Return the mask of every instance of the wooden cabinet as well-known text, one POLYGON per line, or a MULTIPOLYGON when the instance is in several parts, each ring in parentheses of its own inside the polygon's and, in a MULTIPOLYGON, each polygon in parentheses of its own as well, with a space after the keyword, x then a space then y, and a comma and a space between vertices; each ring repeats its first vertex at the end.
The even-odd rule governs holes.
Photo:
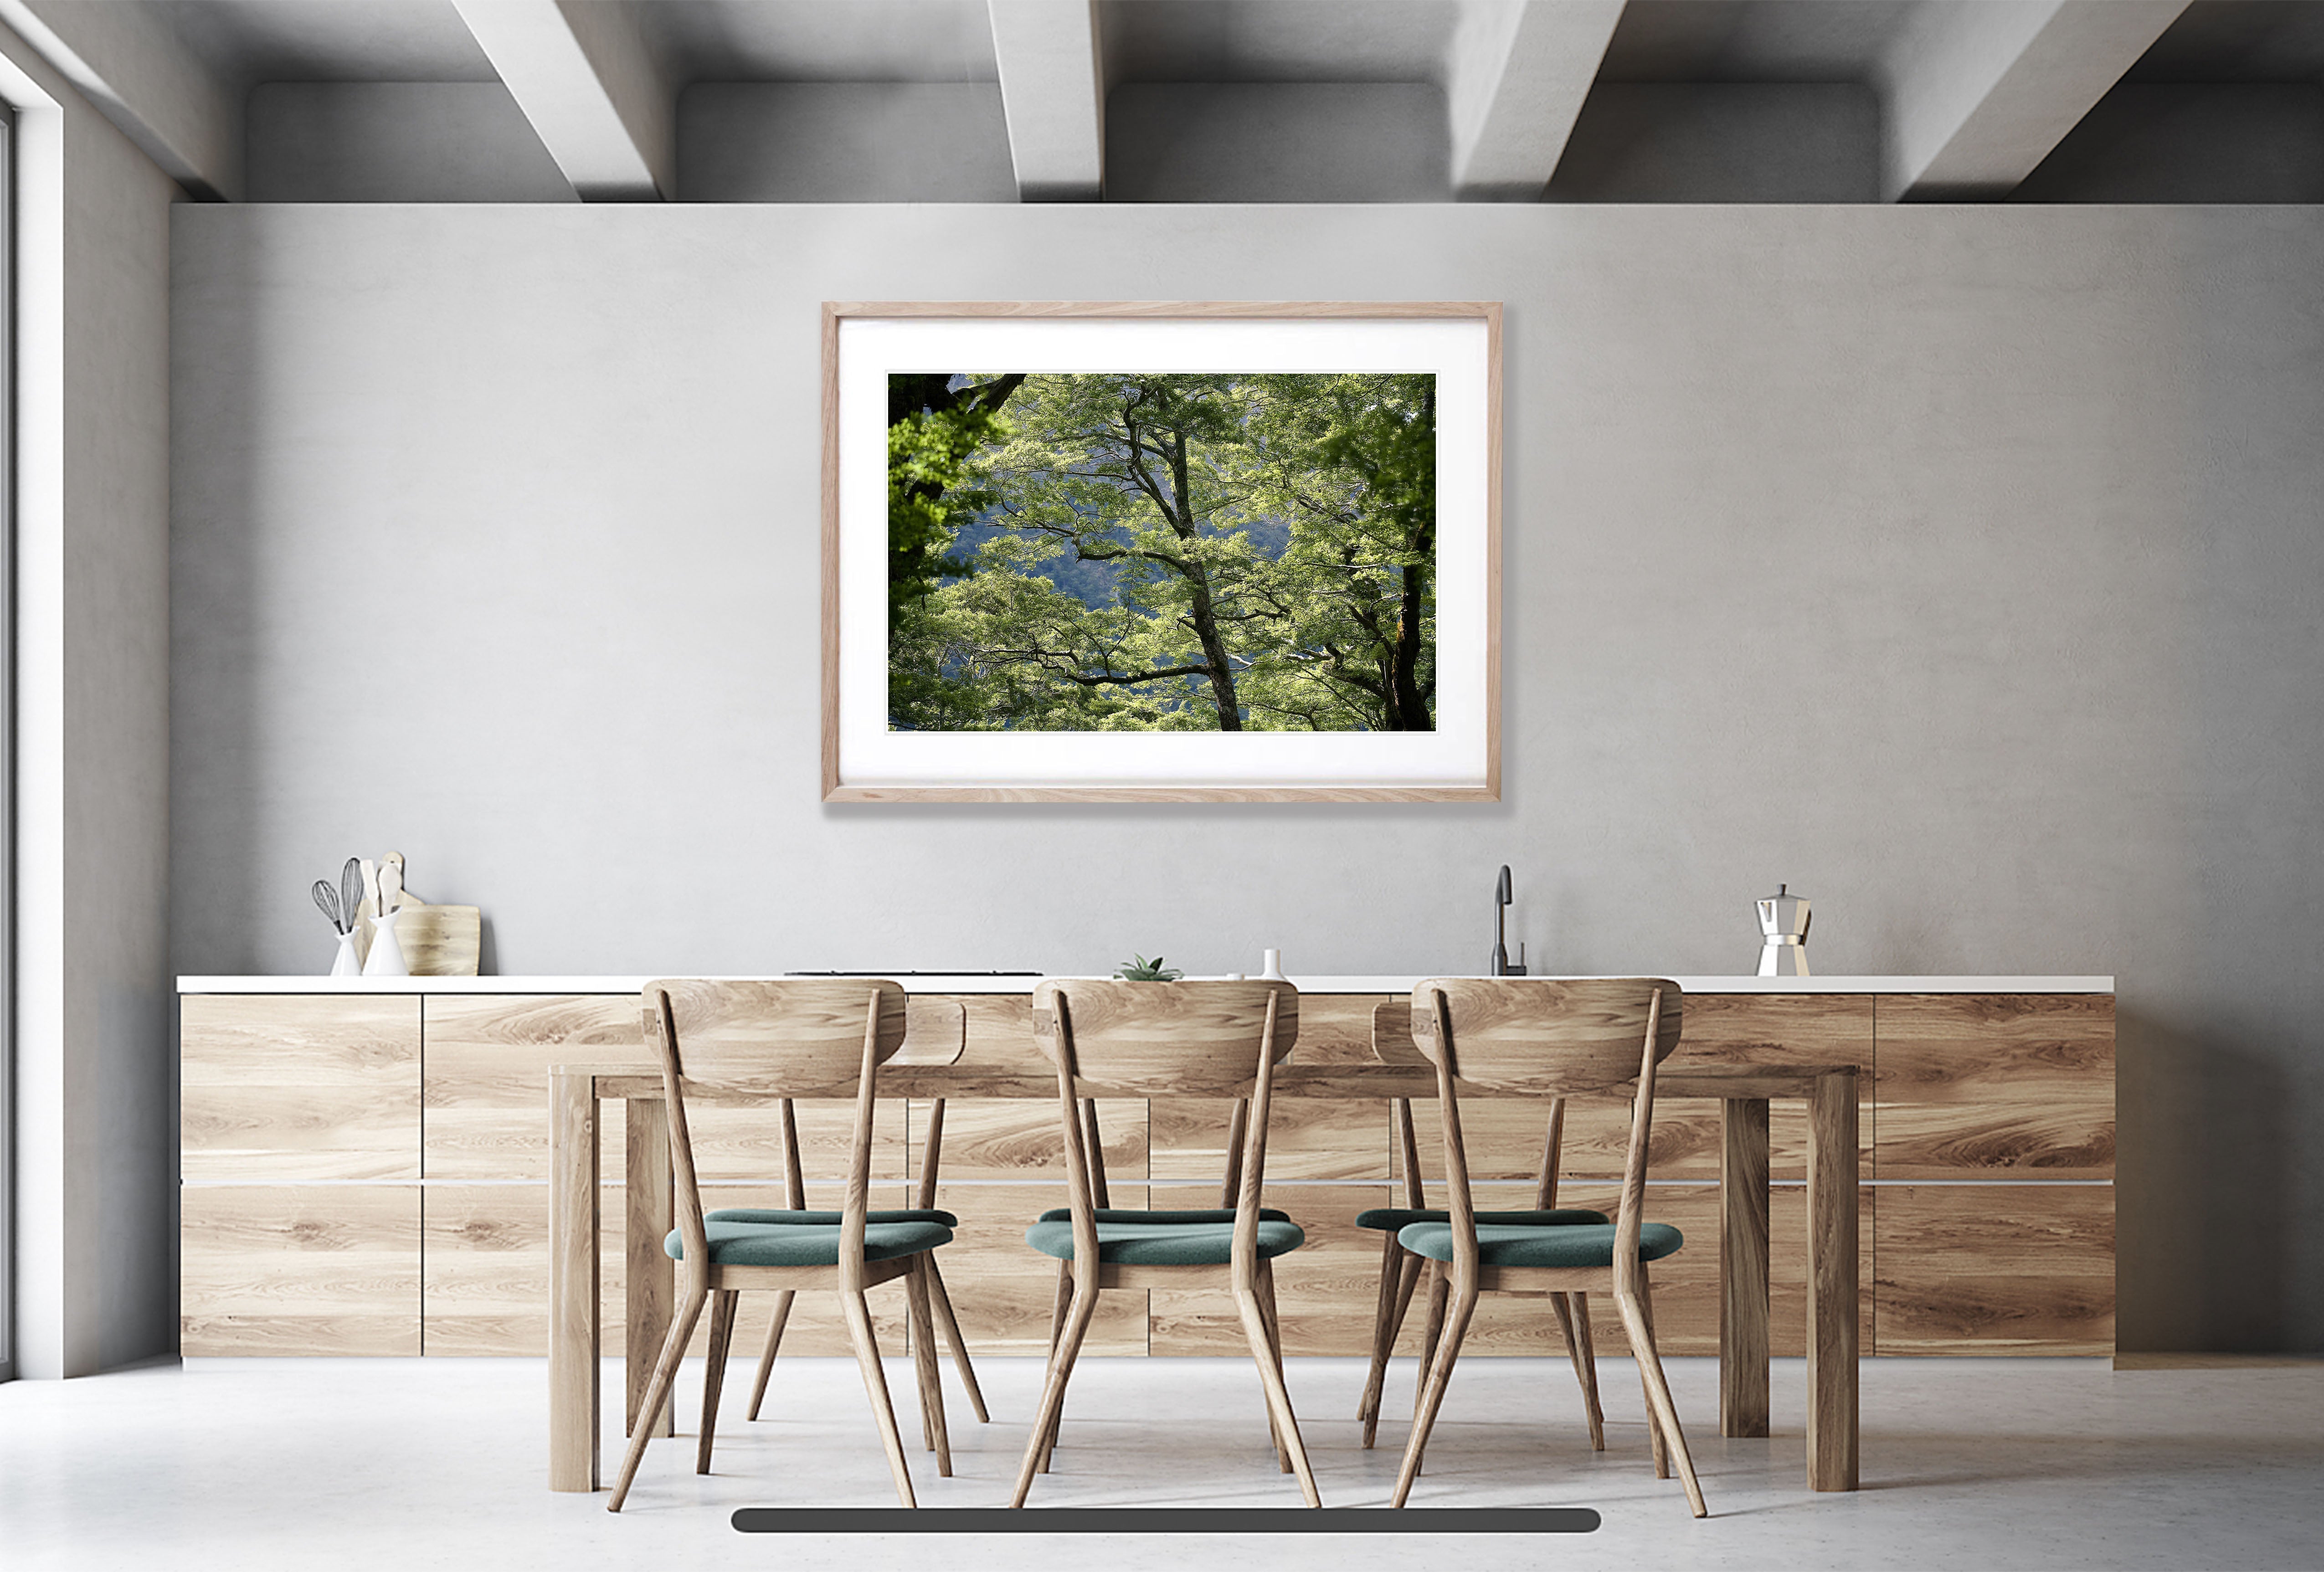
MULTIPOLYGON (((548 1290, 546 1072, 552 1062, 641 1056, 635 995, 189 993, 182 1003, 184 1353, 536 1355, 546 1351, 548 1290)), ((1883 1354, 2107 1353, 2113 1342, 2114 1007, 2107 994, 1689 993, 1678 1063, 1849 1062, 1862 1070, 1862 1347, 1883 1354)), ((1064 1198, 1062 1153, 1049 1102, 956 1098, 945 1105, 940 1203, 963 1219, 944 1261, 952 1298, 973 1347, 1035 1355, 1046 1347, 1055 1267, 1023 1246, 1025 1227, 1064 1198)), ((1352 1227, 1357 1211, 1390 1201, 1397 1165, 1384 1108, 1285 1098, 1275 1105, 1268 1196, 1307 1227, 1310 1244, 1277 1268, 1286 1338, 1296 1353, 1360 1356, 1371 1324, 1379 1237, 1352 1227)), ((1716 1350, 1719 1113, 1715 1103, 1670 1100, 1657 1108, 1649 1218, 1680 1227, 1690 1246, 1657 1270, 1656 1322, 1668 1353, 1716 1350)), ((1229 1105, 1165 1099, 1101 1104, 1107 1173, 1118 1205, 1216 1205, 1229 1105)), ((1092 1352, 1240 1355, 1242 1336, 1224 1299, 1159 1292, 1104 1296, 1092 1352)), ((1804 1110, 1776 1103, 1771 1122, 1773 1351, 1802 1352, 1805 1292, 1804 1110)), ((761 1109, 704 1105, 693 1133, 711 1205, 779 1205, 775 1122, 761 1109)), ((1526 1205, 1543 1134, 1539 1108, 1480 1099, 1462 1106, 1469 1153, 1487 1205, 1526 1205)), ((1576 1104, 1567 1122, 1561 1201, 1609 1206, 1627 1135, 1626 1108, 1576 1104)), ((1390 996, 1309 994, 1301 999, 1301 1061, 1369 1062, 1371 1009, 1390 996)), ((1025 997, 965 996, 964 1065, 1020 1066, 1033 1052, 1025 997)), ((875 1128, 875 1204, 901 1205, 928 1130, 929 1104, 883 1102, 875 1128)), ((1550 1354, 1561 1347, 1541 1301, 1488 1299, 1472 1336, 1476 1353, 1550 1354)), ((849 1116, 842 1105, 801 1104, 802 1149, 813 1200, 835 1205, 849 1116)), ((618 1183, 602 1190, 607 1314, 618 1318, 624 1262, 618 1183)), ((844 1332, 802 1301, 785 1343, 803 1353, 845 1354, 844 1332)), ((1442 1153, 1432 1104, 1416 1105, 1423 1172, 1435 1197, 1442 1153)), ((604 1176, 622 1174, 624 1122, 610 1104, 600 1144, 604 1176)), ((1601 1348, 1624 1346, 1610 1319, 1598 1327, 1601 1348)))
POLYGON ((193 995, 184 1000, 180 1038, 181 1177, 189 1184, 417 1180, 420 1178, 420 1000, 418 997, 275 996, 239 997, 193 995))
POLYGON ((420 1001, 419 997, 276 995, 243 997, 188 996, 181 1016, 181 1349, 189 1356, 323 1352, 361 1355, 419 1354, 420 1120, 420 1001))
POLYGON ((2113 998, 2109 995, 1884 995, 1877 999, 1875 1165, 1881 1186, 1872 1265, 1877 1351, 1896 1354, 2106 1354, 2114 1351, 2114 1186, 2116 1130, 2113 998))
POLYGON ((2113 1187, 2087 1184, 1892 1185, 1880 1187, 1872 1277, 1878 1352, 1891 1354, 2110 1354, 2114 1347, 2115 1267, 2113 1187))

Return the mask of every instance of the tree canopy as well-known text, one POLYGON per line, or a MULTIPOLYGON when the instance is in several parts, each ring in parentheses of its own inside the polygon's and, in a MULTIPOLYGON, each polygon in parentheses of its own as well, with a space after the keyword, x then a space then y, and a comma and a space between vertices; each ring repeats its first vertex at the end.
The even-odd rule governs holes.
POLYGON ((1433 374, 1150 375, 894 376, 890 397, 890 725, 899 729, 1127 731, 1433 730, 1434 686, 1435 441, 1433 374))

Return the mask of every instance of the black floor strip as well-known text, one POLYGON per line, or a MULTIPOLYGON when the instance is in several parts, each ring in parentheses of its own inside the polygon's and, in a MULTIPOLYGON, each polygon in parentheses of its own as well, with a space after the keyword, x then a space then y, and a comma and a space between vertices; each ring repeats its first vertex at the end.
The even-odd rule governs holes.
POLYGON ((743 1533, 877 1534, 925 1533, 1153 1534, 1161 1533, 1484 1533, 1499 1534, 1587 1533, 1600 1527, 1600 1513, 1591 1508, 1350 1508, 1311 1510, 1294 1508, 1031 1508, 1018 1510, 989 1508, 908 1510, 900 1508, 745 1508, 733 1512, 733 1527, 743 1533))

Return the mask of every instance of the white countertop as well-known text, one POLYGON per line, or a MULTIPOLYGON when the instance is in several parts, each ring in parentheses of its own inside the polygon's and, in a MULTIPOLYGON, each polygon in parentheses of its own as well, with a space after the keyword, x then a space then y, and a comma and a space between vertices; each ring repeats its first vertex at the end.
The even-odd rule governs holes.
MULTIPOLYGON (((320 976, 182 976, 176 984, 180 994, 478 994, 567 995, 636 993, 662 972, 650 976, 511 976, 371 979, 320 976)), ((2112 976, 1822 976, 1804 978, 1763 978, 1752 976, 1683 976, 1672 978, 1685 992, 1705 994, 2112 994, 2116 984, 2112 976)), ((908 977, 900 979, 909 991, 937 994, 1028 993, 1038 978, 974 975, 908 977)), ((1389 995, 1409 993, 1420 976, 1298 976, 1288 979, 1304 993, 1389 995)))

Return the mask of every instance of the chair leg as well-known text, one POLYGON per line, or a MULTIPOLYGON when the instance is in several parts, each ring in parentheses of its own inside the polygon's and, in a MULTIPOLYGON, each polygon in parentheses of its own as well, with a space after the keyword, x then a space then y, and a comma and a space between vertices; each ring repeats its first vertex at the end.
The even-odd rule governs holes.
MULTIPOLYGON (((1277 1381, 1281 1381, 1284 1372, 1279 1318, 1275 1300, 1271 1261, 1263 1258, 1258 1263, 1255 1278, 1258 1303, 1270 1356, 1277 1381)), ((1291 1457, 1270 1402, 1267 1407, 1272 1442, 1278 1462, 1278 1472, 1287 1474, 1294 1472, 1291 1457)))
MULTIPOLYGON (((1387 1322, 1382 1346, 1387 1350, 1372 1379, 1377 1388, 1384 1388, 1387 1365, 1426 1264, 1425 1258, 1402 1251, 1398 1246, 1399 1264, 1393 1305, 1387 1322)), ((1383 1396, 1380 1390, 1369 1393, 1370 1412, 1361 1416, 1365 1420, 1363 1445, 1368 1449, 1374 1445, 1383 1396)), ((1426 1365, 1425 1356, 1421 1368, 1424 1380, 1426 1365)))
POLYGON ((1401 1251, 1394 1230, 1383 1234, 1383 1244, 1370 1367, 1356 1418, 1375 1422, 1395 1335, 1391 1328, 1402 1272, 1401 1251))
POLYGON ((936 1454, 938 1476, 951 1477, 952 1469, 927 1282, 933 1258, 924 1254, 914 1258, 913 1268, 906 1279, 912 1348, 926 1445, 936 1454))
POLYGON ((1615 1299, 1645 1382, 1650 1413, 1659 1420, 1660 1430, 1674 1457, 1692 1515, 1701 1519, 1708 1514, 1706 1506, 1659 1356, 1644 1301, 1618 1292, 1615 1299))
MULTIPOLYGON (((1642 1358, 1637 1360, 1645 1402, 1646 1420, 1656 1478, 1670 1478, 1668 1448, 1665 1437, 1660 1425, 1646 1361, 1642 1358)), ((1653 1335, 1653 1315, 1650 1294, 1642 1280, 1640 1299, 1637 1308, 1651 1342, 1653 1335)))
POLYGON ((696 1325, 708 1297, 707 1290, 687 1293, 678 1308, 641 1403, 640 1416, 607 1507, 610 1512, 619 1512, 632 1483, 662 1403, 667 1398, 696 1325))
POLYGON ((757 1420, 796 1295, 795 1291, 784 1290, 774 1294, 774 1305, 754 1381, 746 1416, 748 1421, 757 1420))
POLYGON ((1416 1384, 1415 1404, 1416 1422, 1425 1395, 1445 1319, 1450 1282, 1450 1269, 1447 1264, 1429 1261, 1425 1269, 1427 1283, 1427 1310, 1420 1365, 1416 1384))
POLYGON ((739 1292, 723 1289, 715 1292, 706 1361, 703 1408, 697 1448, 696 1474, 707 1475, 710 1471, 718 1408, 727 1358, 734 1327, 739 1292))
POLYGON ((1010 1505, 1022 1508, 1036 1474, 1046 1470, 1048 1451, 1054 1441, 1068 1382, 1086 1330, 1093 1319, 1098 1292, 1093 1277, 1085 1286, 1077 1283, 1051 1356, 1040 1406, 1034 1423, 1010 1505))
POLYGON ((1308 1507, 1320 1509, 1322 1503, 1298 1429, 1282 1369, 1279 1345, 1279 1329, 1272 1311, 1272 1279, 1270 1264, 1261 1260, 1253 1284, 1234 1287, 1239 1311, 1261 1380, 1278 1451, 1288 1451, 1288 1470, 1296 1475, 1308 1507))
MULTIPOLYGON (((1475 1310, 1479 1292, 1474 1285, 1463 1285, 1462 1292, 1453 1297, 1440 1342, 1429 1364, 1423 1398, 1416 1415, 1391 1504, 1402 1508, 1421 1469, 1425 1447, 1445 1395, 1461 1347, 1475 1310)), ((1439 1282, 1450 1277, 1450 1268, 1434 1263, 1439 1282)))
POLYGON ((861 1292, 843 1292, 838 1295, 902 1505, 917 1507, 902 1444, 872 1326, 866 1300, 861 1292))
POLYGON ((1392 1230, 1384 1233, 1370 1365, 1365 1387, 1360 1401, 1357 1417, 1360 1420, 1370 1419, 1376 1410, 1388 1361, 1388 1325, 1394 1305, 1400 1268, 1397 1236, 1392 1230))
POLYGON ((1586 1414, 1593 1451, 1604 1451, 1603 1418, 1598 1386, 1594 1344, 1587 1293, 1553 1296, 1583 1395, 1586 1414))
MULTIPOLYGON (((1053 1305, 1052 1330, 1049 1347, 1049 1369, 1054 1369, 1074 1292, 1074 1282, 1070 1263, 1061 1260, 1058 1264, 1056 1287, 1053 1305)), ((1062 1422, 1062 1401, 1056 1416, 1052 1419, 1044 1443, 1040 1472, 1049 1472, 1062 1422)))
POLYGON ((952 1306, 935 1255, 927 1256, 927 1282, 935 1316, 947 1343, 954 1364, 979 1423, 990 1423, 990 1417, 972 1365, 964 1336, 952 1306))

